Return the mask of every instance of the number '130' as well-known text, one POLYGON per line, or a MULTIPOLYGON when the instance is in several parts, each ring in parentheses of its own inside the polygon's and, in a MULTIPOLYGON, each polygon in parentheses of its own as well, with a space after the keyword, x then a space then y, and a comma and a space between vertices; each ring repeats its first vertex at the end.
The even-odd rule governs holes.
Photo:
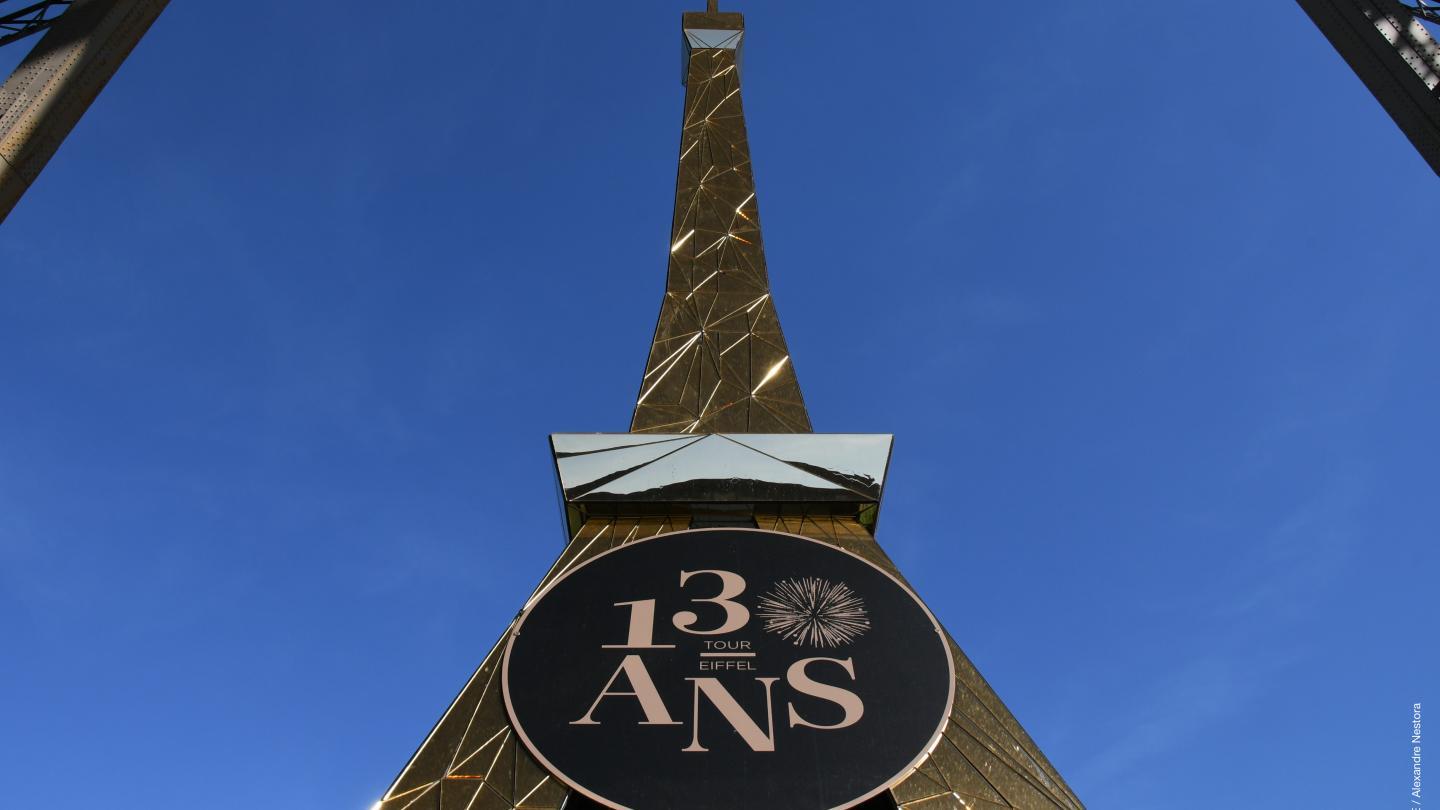
MULTIPOLYGON (((629 619, 625 644, 601 644, 602 649, 638 651, 627 653, 584 714, 570 725, 597 726, 604 723, 593 716, 605 700, 628 699, 636 702, 644 719, 637 725, 658 726, 685 725, 673 719, 639 651, 675 649, 675 644, 655 644, 655 598, 614 603, 615 607, 628 609, 629 619)), ((710 750, 701 744, 699 723, 702 698, 714 706, 751 749, 758 752, 775 751, 774 686, 781 677, 754 677, 765 699, 764 728, 746 711, 718 677, 685 677, 693 686, 692 736, 685 752, 704 752, 710 750)), ((792 702, 786 703, 788 726, 831 731, 856 725, 864 715, 864 703, 854 691, 816 680, 809 671, 816 666, 838 667, 853 683, 857 676, 852 658, 809 657, 792 662, 785 670, 784 684, 796 693, 829 702, 838 707, 843 717, 836 723, 815 723, 803 717, 792 702)), ((733 633, 748 625, 751 615, 748 607, 734 600, 746 591, 745 578, 732 571, 710 569, 680 572, 679 584, 682 589, 694 578, 705 574, 718 578, 720 587, 715 596, 692 598, 693 602, 714 604, 723 610, 723 622, 712 628, 701 627, 699 614, 691 610, 678 611, 670 619, 675 629, 698 637, 733 633)))

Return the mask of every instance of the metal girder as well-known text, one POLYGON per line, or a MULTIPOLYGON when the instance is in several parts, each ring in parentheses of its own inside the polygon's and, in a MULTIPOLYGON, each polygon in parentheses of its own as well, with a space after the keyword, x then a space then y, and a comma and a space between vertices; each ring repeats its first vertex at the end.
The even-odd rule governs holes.
POLYGON ((1411 5, 1392 0, 1296 0, 1401 129, 1430 167, 1440 176, 1440 47, 1422 20, 1435 21, 1440 18, 1440 8, 1426 0, 1413 0, 1411 5))
POLYGON ((45 18, 46 33, 0 88, 0 223, 6 217, 163 9, 169 0, 74 0, 65 13, 45 18))

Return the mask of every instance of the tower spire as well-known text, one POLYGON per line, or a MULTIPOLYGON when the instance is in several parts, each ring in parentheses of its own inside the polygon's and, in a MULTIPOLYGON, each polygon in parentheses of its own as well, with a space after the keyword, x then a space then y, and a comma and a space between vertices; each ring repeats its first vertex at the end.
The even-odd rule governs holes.
POLYGON ((811 425, 769 288, 740 87, 740 57, 744 33, 743 15, 718 11, 718 0, 710 0, 707 12, 683 15, 686 92, 665 294, 632 420, 631 432, 700 433, 809 433, 811 425))

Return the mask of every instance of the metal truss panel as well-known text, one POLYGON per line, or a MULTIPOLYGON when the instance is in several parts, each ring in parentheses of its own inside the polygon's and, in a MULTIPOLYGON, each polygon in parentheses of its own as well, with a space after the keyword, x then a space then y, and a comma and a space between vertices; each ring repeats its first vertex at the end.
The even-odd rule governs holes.
POLYGON ((688 29, 684 31, 689 48, 694 49, 716 48, 733 49, 740 48, 744 30, 688 29))
POLYGON ((1433 11, 1411 7, 1394 0, 1296 0, 1399 127, 1434 171, 1440 175, 1440 47, 1417 15, 1433 11))
POLYGON ((893 439, 889 434, 652 434, 664 440, 635 446, 635 434, 611 434, 612 449, 601 449, 604 434, 552 434, 551 441, 562 495, 567 503, 617 502, 626 503, 769 502, 813 503, 828 502, 879 503, 893 439))
MULTIPOLYGON (((379 810, 473 810, 560 810, 570 790, 541 767, 518 740, 506 714, 499 677, 504 646, 498 641, 374 809, 379 810)), ((602 552, 645 537, 689 528, 688 519, 681 517, 595 519, 584 523, 538 586, 536 592, 575 565, 602 552)))
POLYGON ((666 291, 630 428, 632 432, 689 433, 805 433, 812 428, 769 289, 738 74, 738 46, 743 29, 739 14, 690 14, 684 19, 687 38, 686 93, 666 291))

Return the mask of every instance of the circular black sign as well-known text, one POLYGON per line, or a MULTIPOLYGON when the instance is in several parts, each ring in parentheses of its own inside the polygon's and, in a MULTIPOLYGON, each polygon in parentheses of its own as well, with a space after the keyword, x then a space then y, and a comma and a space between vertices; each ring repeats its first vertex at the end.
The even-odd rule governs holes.
POLYGON ((611 807, 649 810, 653 808, 825 810, 850 807, 888 787, 917 764, 940 735, 953 701, 953 664, 941 628, 916 596, 884 570, 851 553, 801 536, 747 529, 704 529, 662 535, 603 553, 559 578, 534 599, 514 628, 504 659, 503 688, 512 724, 535 757, 571 787, 611 807))

